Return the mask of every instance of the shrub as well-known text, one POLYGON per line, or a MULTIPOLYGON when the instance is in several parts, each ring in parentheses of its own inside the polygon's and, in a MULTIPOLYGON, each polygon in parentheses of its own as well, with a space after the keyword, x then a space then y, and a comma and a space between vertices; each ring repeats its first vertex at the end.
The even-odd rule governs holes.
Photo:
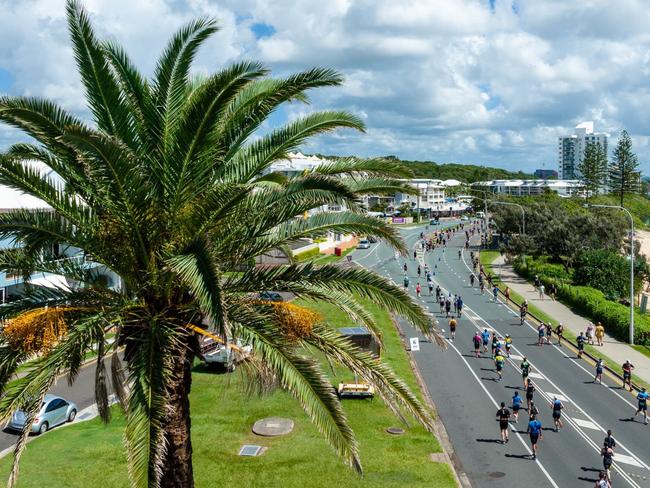
POLYGON ((629 293, 629 262, 615 250, 607 249, 588 249, 579 254, 574 264, 575 269, 573 279, 575 284, 588 286, 599 290, 609 297, 617 298, 625 295, 629 293))
POLYGON ((307 260, 320 254, 320 251, 318 247, 317 247, 295 254, 294 255, 294 259, 299 262, 307 260))

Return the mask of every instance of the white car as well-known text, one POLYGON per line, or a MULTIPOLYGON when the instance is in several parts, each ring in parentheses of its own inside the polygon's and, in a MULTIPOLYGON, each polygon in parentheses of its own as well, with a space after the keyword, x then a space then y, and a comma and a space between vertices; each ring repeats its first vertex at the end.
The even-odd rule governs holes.
POLYGON ((461 218, 462 221, 469 221, 469 217, 467 215, 463 215, 461 218))
POLYGON ((370 248, 370 244, 368 240, 366 239, 361 239, 358 244, 357 249, 368 249, 370 248))

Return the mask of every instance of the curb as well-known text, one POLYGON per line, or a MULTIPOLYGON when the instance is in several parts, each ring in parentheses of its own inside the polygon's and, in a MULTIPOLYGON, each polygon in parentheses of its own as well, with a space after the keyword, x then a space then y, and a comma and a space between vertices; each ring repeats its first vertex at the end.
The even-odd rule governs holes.
POLYGON ((391 319, 407 352, 407 356, 412 370, 416 378, 418 385, 422 391, 426 403, 435 414, 433 428, 434 426, 434 432, 443 450, 443 456, 445 461, 450 467, 458 486, 462 488, 472 488, 471 482, 466 474, 458 457, 455 451, 442 421, 437 413, 437 410, 426 385, 407 345, 406 337, 394 315, 390 313, 391 319))

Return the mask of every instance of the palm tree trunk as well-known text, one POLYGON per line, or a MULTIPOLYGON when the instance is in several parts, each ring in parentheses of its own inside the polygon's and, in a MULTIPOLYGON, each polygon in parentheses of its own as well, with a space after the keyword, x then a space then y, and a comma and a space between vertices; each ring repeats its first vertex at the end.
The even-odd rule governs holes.
POLYGON ((191 428, 189 395, 191 387, 191 371, 194 354, 186 349, 179 353, 175 366, 175 377, 168 385, 170 409, 163 423, 164 434, 167 447, 167 452, 162 464, 163 471, 160 484, 160 488, 190 488, 194 486, 192 459, 191 428))

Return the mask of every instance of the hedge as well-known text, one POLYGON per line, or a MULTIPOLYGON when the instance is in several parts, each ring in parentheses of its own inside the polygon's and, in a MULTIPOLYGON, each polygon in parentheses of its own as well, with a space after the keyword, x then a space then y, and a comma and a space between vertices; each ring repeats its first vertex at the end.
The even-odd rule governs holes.
POLYGON ((320 254, 320 250, 318 246, 313 248, 296 254, 294 254, 294 259, 299 262, 307 260, 320 254))
MULTIPOLYGON (((624 305, 608 300, 602 292, 591 287, 571 285, 554 277, 550 277, 539 273, 539 266, 528 267, 528 263, 524 264, 518 261, 513 265, 516 272, 528 279, 532 279, 537 274, 547 290, 552 283, 558 288, 557 298, 566 305, 593 322, 601 322, 608 334, 622 341, 627 342, 629 338, 629 308, 624 305)), ((634 337, 635 343, 640 344, 650 345, 650 319, 644 314, 639 313, 637 308, 635 312, 635 332, 634 337)))

